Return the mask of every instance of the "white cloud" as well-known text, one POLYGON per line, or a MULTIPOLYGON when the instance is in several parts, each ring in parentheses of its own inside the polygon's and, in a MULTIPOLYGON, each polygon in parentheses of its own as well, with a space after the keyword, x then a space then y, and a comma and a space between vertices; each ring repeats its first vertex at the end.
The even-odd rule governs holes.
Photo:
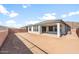
POLYGON ((51 16, 43 16, 42 19, 47 19, 45 20, 53 19, 57 19, 55 18, 57 17, 53 16, 49 15, 51 16))
POLYGON ((7 10, 3 5, 0 5, 0 13, 4 14, 5 15, 6 15, 10 12, 8 11, 7 10))
POLYGON ((23 8, 27 8, 27 6, 23 5, 23 8))
POLYGON ((77 12, 70 12, 66 14, 61 15, 62 18, 65 18, 70 16, 79 15, 79 11, 75 11, 77 12))
POLYGON ((32 6, 29 4, 24 5, 23 3, 22 7, 25 8, 32 6))
POLYGON ((14 24, 13 28, 14 27, 18 28, 22 27, 22 24, 14 24))
POLYGON ((16 28, 19 28, 23 26, 20 24, 15 24, 17 23, 13 24, 8 24, 7 26, 14 28, 12 27, 16 28))
POLYGON ((2 22, 0 20, 0 25, 2 25, 2 22))
POLYGON ((13 28, 18 28, 22 27, 22 25, 20 24, 13 23, 15 24, 6 24, 6 26, 13 28))
POLYGON ((68 17, 66 16, 68 15, 64 14, 60 16, 63 18, 68 17))
POLYGON ((70 16, 75 15, 75 12, 71 12, 67 15, 70 16))
POLYGON ((29 6, 23 5, 22 6, 23 8, 27 8, 29 6))
POLYGON ((77 11, 76 14, 79 14, 79 11, 77 11))
POLYGON ((41 20, 34 20, 26 21, 26 25, 39 23, 40 22, 44 20, 51 20, 49 19, 53 20, 56 19, 56 15, 55 17, 56 13, 47 13, 45 14, 41 17, 39 17, 37 18, 41 20))
POLYGON ((18 13, 13 11, 9 12, 3 5, 0 5, 0 13, 6 15, 10 17, 15 17, 19 15, 18 13))
POLYGON ((68 15, 68 16, 79 15, 79 11, 75 11, 77 12, 70 12, 68 15))
POLYGON ((17 24, 15 20, 9 20, 5 22, 6 24, 6 26, 11 27, 18 28, 23 26, 21 24, 17 24))
POLYGON ((29 21, 24 22, 27 24, 25 25, 34 24, 39 22, 41 21, 37 21, 31 20, 28 22, 29 21))
POLYGON ((11 17, 15 17, 19 15, 19 14, 13 11, 13 13, 12 11, 9 15, 9 17, 13 18, 11 17))
POLYGON ((45 20, 56 19, 56 15, 55 17, 56 13, 53 13, 49 14, 51 13, 48 13, 44 14, 44 16, 38 18, 45 20))
POLYGON ((5 22, 7 23, 5 24, 15 24, 17 22, 13 20, 9 20, 5 22))
POLYGON ((56 15, 56 13, 52 13, 52 15, 56 15))

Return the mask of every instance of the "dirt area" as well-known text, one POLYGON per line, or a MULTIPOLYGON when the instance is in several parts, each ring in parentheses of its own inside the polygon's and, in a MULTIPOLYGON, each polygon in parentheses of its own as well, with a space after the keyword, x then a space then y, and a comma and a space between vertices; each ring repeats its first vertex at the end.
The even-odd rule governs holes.
MULTIPOLYGON (((43 50, 50 54, 57 54, 55 53, 59 54, 66 53, 72 54, 70 53, 79 53, 79 40, 77 39, 76 41, 76 37, 74 41, 73 37, 68 38, 64 37, 56 38, 57 37, 48 36, 40 34, 34 34, 30 33, 32 34, 28 33, 15 33, 18 35, 23 37, 27 40, 28 40, 33 43, 39 47, 43 50), (66 39, 65 40, 65 38, 66 38, 66 39)), ((73 36, 72 34, 71 36, 73 36)))
POLYGON ((26 45, 25 47, 25 44, 21 41, 20 40, 16 35, 13 34, 15 33, 10 33, 4 43, 0 50, 0 54, 32 54, 32 53, 26 45))

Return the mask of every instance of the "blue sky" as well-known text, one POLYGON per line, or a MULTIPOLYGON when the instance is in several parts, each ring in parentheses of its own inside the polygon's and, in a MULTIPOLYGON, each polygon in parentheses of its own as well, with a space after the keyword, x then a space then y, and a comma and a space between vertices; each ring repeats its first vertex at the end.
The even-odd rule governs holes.
POLYGON ((54 20, 52 19, 63 19, 65 21, 72 21, 79 22, 79 4, 0 4, 0 25, 5 25, 11 27, 20 27, 28 24, 32 24, 42 21, 50 19, 54 20))

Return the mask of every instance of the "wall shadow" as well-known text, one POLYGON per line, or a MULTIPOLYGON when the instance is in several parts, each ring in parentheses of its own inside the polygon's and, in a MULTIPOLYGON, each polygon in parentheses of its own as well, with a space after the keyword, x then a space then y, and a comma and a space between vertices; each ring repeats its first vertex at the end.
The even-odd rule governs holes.
POLYGON ((77 36, 79 37, 79 28, 77 28, 76 31, 77 36))
POLYGON ((15 33, 9 33, 8 37, 7 38, 2 46, 0 50, 0 54, 33 54, 31 50, 30 52, 30 50, 19 38, 15 35, 13 34, 15 33))

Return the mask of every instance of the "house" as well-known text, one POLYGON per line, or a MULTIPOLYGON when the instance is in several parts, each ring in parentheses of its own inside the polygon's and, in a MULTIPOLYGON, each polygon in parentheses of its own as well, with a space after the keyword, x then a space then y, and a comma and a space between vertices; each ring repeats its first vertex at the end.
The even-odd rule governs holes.
POLYGON ((29 33, 33 33, 44 34, 42 33, 50 34, 54 34, 58 36, 59 37, 68 33, 69 30, 70 32, 71 27, 62 20, 60 19, 56 19, 58 20, 48 20, 37 23, 32 25, 33 24, 29 25, 28 26, 28 31, 29 33))

